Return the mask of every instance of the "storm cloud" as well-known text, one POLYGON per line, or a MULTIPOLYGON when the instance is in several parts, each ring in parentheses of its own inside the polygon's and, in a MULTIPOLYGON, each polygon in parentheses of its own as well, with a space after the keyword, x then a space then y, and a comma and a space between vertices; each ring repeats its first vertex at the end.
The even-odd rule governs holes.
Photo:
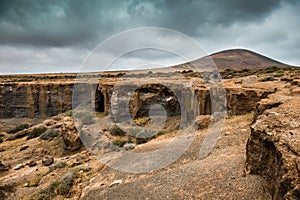
MULTIPOLYGON (((296 55, 300 54, 299 26, 300 14, 300 2, 295 0, 255 0, 251 1, 229 0, 225 1, 209 0, 126 0, 122 1, 96 0, 42 0, 1 0, 0 5, 0 70, 4 73, 58 72, 63 71, 76 71, 82 60, 87 53, 100 42, 113 35, 133 28, 146 27, 160 27, 172 29, 188 35, 200 43, 209 53, 230 48, 245 48, 250 49, 290 64, 300 65, 300 58, 296 55)), ((167 64, 176 64, 170 60, 167 64)))

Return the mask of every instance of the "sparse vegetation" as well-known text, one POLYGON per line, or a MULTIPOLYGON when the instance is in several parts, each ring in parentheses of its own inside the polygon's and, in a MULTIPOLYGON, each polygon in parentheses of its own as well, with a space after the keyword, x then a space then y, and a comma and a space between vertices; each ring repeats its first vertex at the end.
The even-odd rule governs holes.
POLYGON ((57 169, 66 167, 67 166, 66 162, 62 161, 57 162, 56 164, 49 167, 49 172, 51 172, 57 169))
POLYGON ((73 185, 75 178, 75 174, 71 173, 69 173, 65 174, 62 178, 61 181, 57 183, 55 188, 57 193, 57 194, 62 195, 66 195, 68 194, 70 190, 73 185))
POLYGON ((156 136, 158 136, 166 134, 166 131, 163 129, 159 131, 156 133, 156 136))
POLYGON ((113 144, 117 146, 122 147, 127 143, 128 143, 128 141, 123 139, 115 139, 114 141, 113 139, 113 144))
POLYGON ((278 73, 273 76, 275 77, 280 77, 284 76, 284 73, 278 73))
POLYGON ((65 112, 65 115, 71 117, 72 117, 73 113, 73 110, 69 110, 65 112))
POLYGON ((35 128, 31 131, 28 133, 28 135, 27 140, 28 140, 38 137, 47 130, 45 127, 39 127, 35 128))
POLYGON ((106 116, 107 116, 107 112, 96 112, 96 117, 98 118, 102 118, 106 116))
POLYGON ((89 125, 95 123, 95 122, 94 118, 93 113, 92 113, 88 111, 82 110, 73 110, 72 112, 72 116, 76 117, 74 118, 79 118, 81 120, 82 124, 87 125, 89 125))
POLYGON ((115 124, 115 125, 112 126, 109 130, 109 132, 112 134, 110 135, 119 136, 125 136, 126 134, 119 126, 115 124))
POLYGON ((198 72, 194 72, 191 70, 190 70, 185 73, 183 73, 185 77, 196 77, 201 78, 201 74, 198 72))
POLYGON ((7 133, 12 134, 16 133, 25 129, 29 128, 30 126, 27 124, 21 124, 16 127, 7 131, 7 133))
POLYGON ((148 117, 139 117, 141 118, 134 119, 135 124, 136 124, 140 126, 144 126, 148 124, 150 122, 150 118, 148 117))
POLYGON ((270 76, 271 77, 266 77, 259 80, 261 82, 274 81, 275 80, 274 77, 270 76))
POLYGON ((52 182, 49 186, 44 189, 41 190, 35 194, 30 198, 33 200, 37 199, 40 200, 49 200, 53 199, 58 195, 68 196, 70 190, 74 183, 74 181, 77 176, 77 174, 69 172, 62 177, 61 180, 52 182))
POLYGON ((280 70, 280 68, 275 66, 271 67, 270 67, 265 70, 265 73, 273 73, 279 70, 280 70))

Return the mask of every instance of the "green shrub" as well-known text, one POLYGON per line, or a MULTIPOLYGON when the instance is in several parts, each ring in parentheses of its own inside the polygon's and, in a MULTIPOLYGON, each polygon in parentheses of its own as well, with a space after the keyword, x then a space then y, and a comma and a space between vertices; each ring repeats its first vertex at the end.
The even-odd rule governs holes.
POLYGON ((166 134, 166 131, 162 129, 163 130, 158 131, 156 134, 156 136, 158 136, 166 134))
POLYGON ((46 188, 41 190, 35 195, 30 199, 46 200, 50 200, 53 199, 56 195, 54 191, 54 187, 53 189, 52 185, 51 185, 46 188))
POLYGON ((68 173, 64 175, 59 183, 58 183, 56 188, 57 194, 62 195, 66 195, 68 194, 70 190, 73 185, 75 179, 75 175, 72 173, 68 173))
POLYGON ((259 80, 261 82, 274 81, 274 77, 266 77, 259 80))
POLYGON ((59 168, 63 168, 67 166, 66 162, 62 161, 57 162, 56 164, 49 167, 49 172, 51 172, 59 168))
POLYGON ((72 113, 75 118, 77 118, 81 119, 81 122, 85 125, 89 125, 94 123, 95 122, 93 118, 93 114, 91 112, 82 110, 75 110, 77 111, 73 111, 72 113))
POLYGON ((17 132, 21 131, 30 127, 28 124, 21 124, 16 127, 7 131, 7 133, 12 134, 16 133, 17 132))
POLYGON ((66 111, 65 114, 67 116, 72 117, 73 113, 73 110, 68 110, 70 111, 66 111))
POLYGON ((27 140, 32 139, 38 137, 47 130, 45 127, 38 127, 40 128, 35 128, 31 131, 28 133, 28 135, 27 140))
POLYGON ((109 131, 111 134, 111 135, 118 136, 123 136, 127 134, 119 127, 119 126, 115 124, 115 125, 112 126, 109 131))
POLYGON ((127 140, 119 139, 115 139, 113 142, 113 144, 117 146, 122 147, 127 143, 129 142, 127 140))
POLYGON ((275 76, 273 77, 280 77, 284 76, 284 73, 277 73, 273 75, 275 76))
POLYGON ((0 143, 4 142, 3 141, 3 139, 1 135, 0 137, 0 143))
POLYGON ((275 66, 271 67, 270 67, 265 70, 266 73, 272 73, 277 71, 281 69, 280 68, 275 66))
POLYGON ((277 73, 284 74, 286 72, 282 69, 280 70, 278 70, 277 73))

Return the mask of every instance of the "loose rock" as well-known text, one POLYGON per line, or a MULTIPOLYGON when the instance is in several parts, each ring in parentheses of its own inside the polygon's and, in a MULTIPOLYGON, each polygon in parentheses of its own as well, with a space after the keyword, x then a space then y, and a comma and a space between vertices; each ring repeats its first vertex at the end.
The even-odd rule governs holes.
POLYGON ((128 143, 124 145, 123 148, 123 149, 127 151, 130 150, 134 149, 136 146, 136 144, 132 143, 128 143))
POLYGON ((12 169, 17 170, 18 170, 24 167, 24 165, 23 164, 19 164, 12 169))
POLYGON ((36 166, 38 164, 33 160, 30 161, 26 164, 30 167, 36 166))
POLYGON ((54 160, 52 156, 47 155, 45 156, 44 156, 42 160, 42 164, 45 166, 49 166, 49 165, 53 164, 54 160))
POLYGON ((22 151, 26 150, 29 146, 27 145, 20 147, 20 151, 22 151))
POLYGON ((116 185, 122 184, 124 182, 121 180, 116 180, 112 182, 109 186, 110 187, 112 187, 116 185))
POLYGON ((0 172, 7 171, 9 170, 9 166, 5 165, 0 161, 0 172))

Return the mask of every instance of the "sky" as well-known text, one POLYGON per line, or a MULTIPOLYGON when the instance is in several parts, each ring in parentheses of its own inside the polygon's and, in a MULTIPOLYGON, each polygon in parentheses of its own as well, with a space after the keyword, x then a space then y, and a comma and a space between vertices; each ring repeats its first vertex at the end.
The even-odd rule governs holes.
MULTIPOLYGON (((71 72, 78 72, 83 70, 81 66, 98 44, 117 34, 133 29, 147 27, 159 27, 173 30, 181 33, 198 42, 208 54, 227 49, 242 48, 251 50, 288 64, 300 66, 300 0, 254 0, 250 1, 234 0, 124 0, 41 0, 0 0, 0 74, 26 73, 71 72)), ((130 52, 114 63, 115 68, 130 69, 148 67, 147 63, 154 63, 153 66, 163 66, 177 64, 183 61, 170 53, 161 51, 143 50, 139 52, 130 52)), ((186 45, 185 41, 174 37, 144 34, 139 36, 134 35, 130 38, 130 42, 138 43, 142 40, 152 38, 156 39, 161 38, 160 42, 168 44, 175 48, 180 48, 186 45)), ((112 57, 117 56, 108 47, 106 52, 97 56, 100 60, 108 54, 112 57)), ((107 69, 103 66, 98 66, 99 71, 107 69)), ((126 42, 119 41, 119 46, 126 45, 126 42)), ((204 56, 200 52, 199 57, 204 56)))

